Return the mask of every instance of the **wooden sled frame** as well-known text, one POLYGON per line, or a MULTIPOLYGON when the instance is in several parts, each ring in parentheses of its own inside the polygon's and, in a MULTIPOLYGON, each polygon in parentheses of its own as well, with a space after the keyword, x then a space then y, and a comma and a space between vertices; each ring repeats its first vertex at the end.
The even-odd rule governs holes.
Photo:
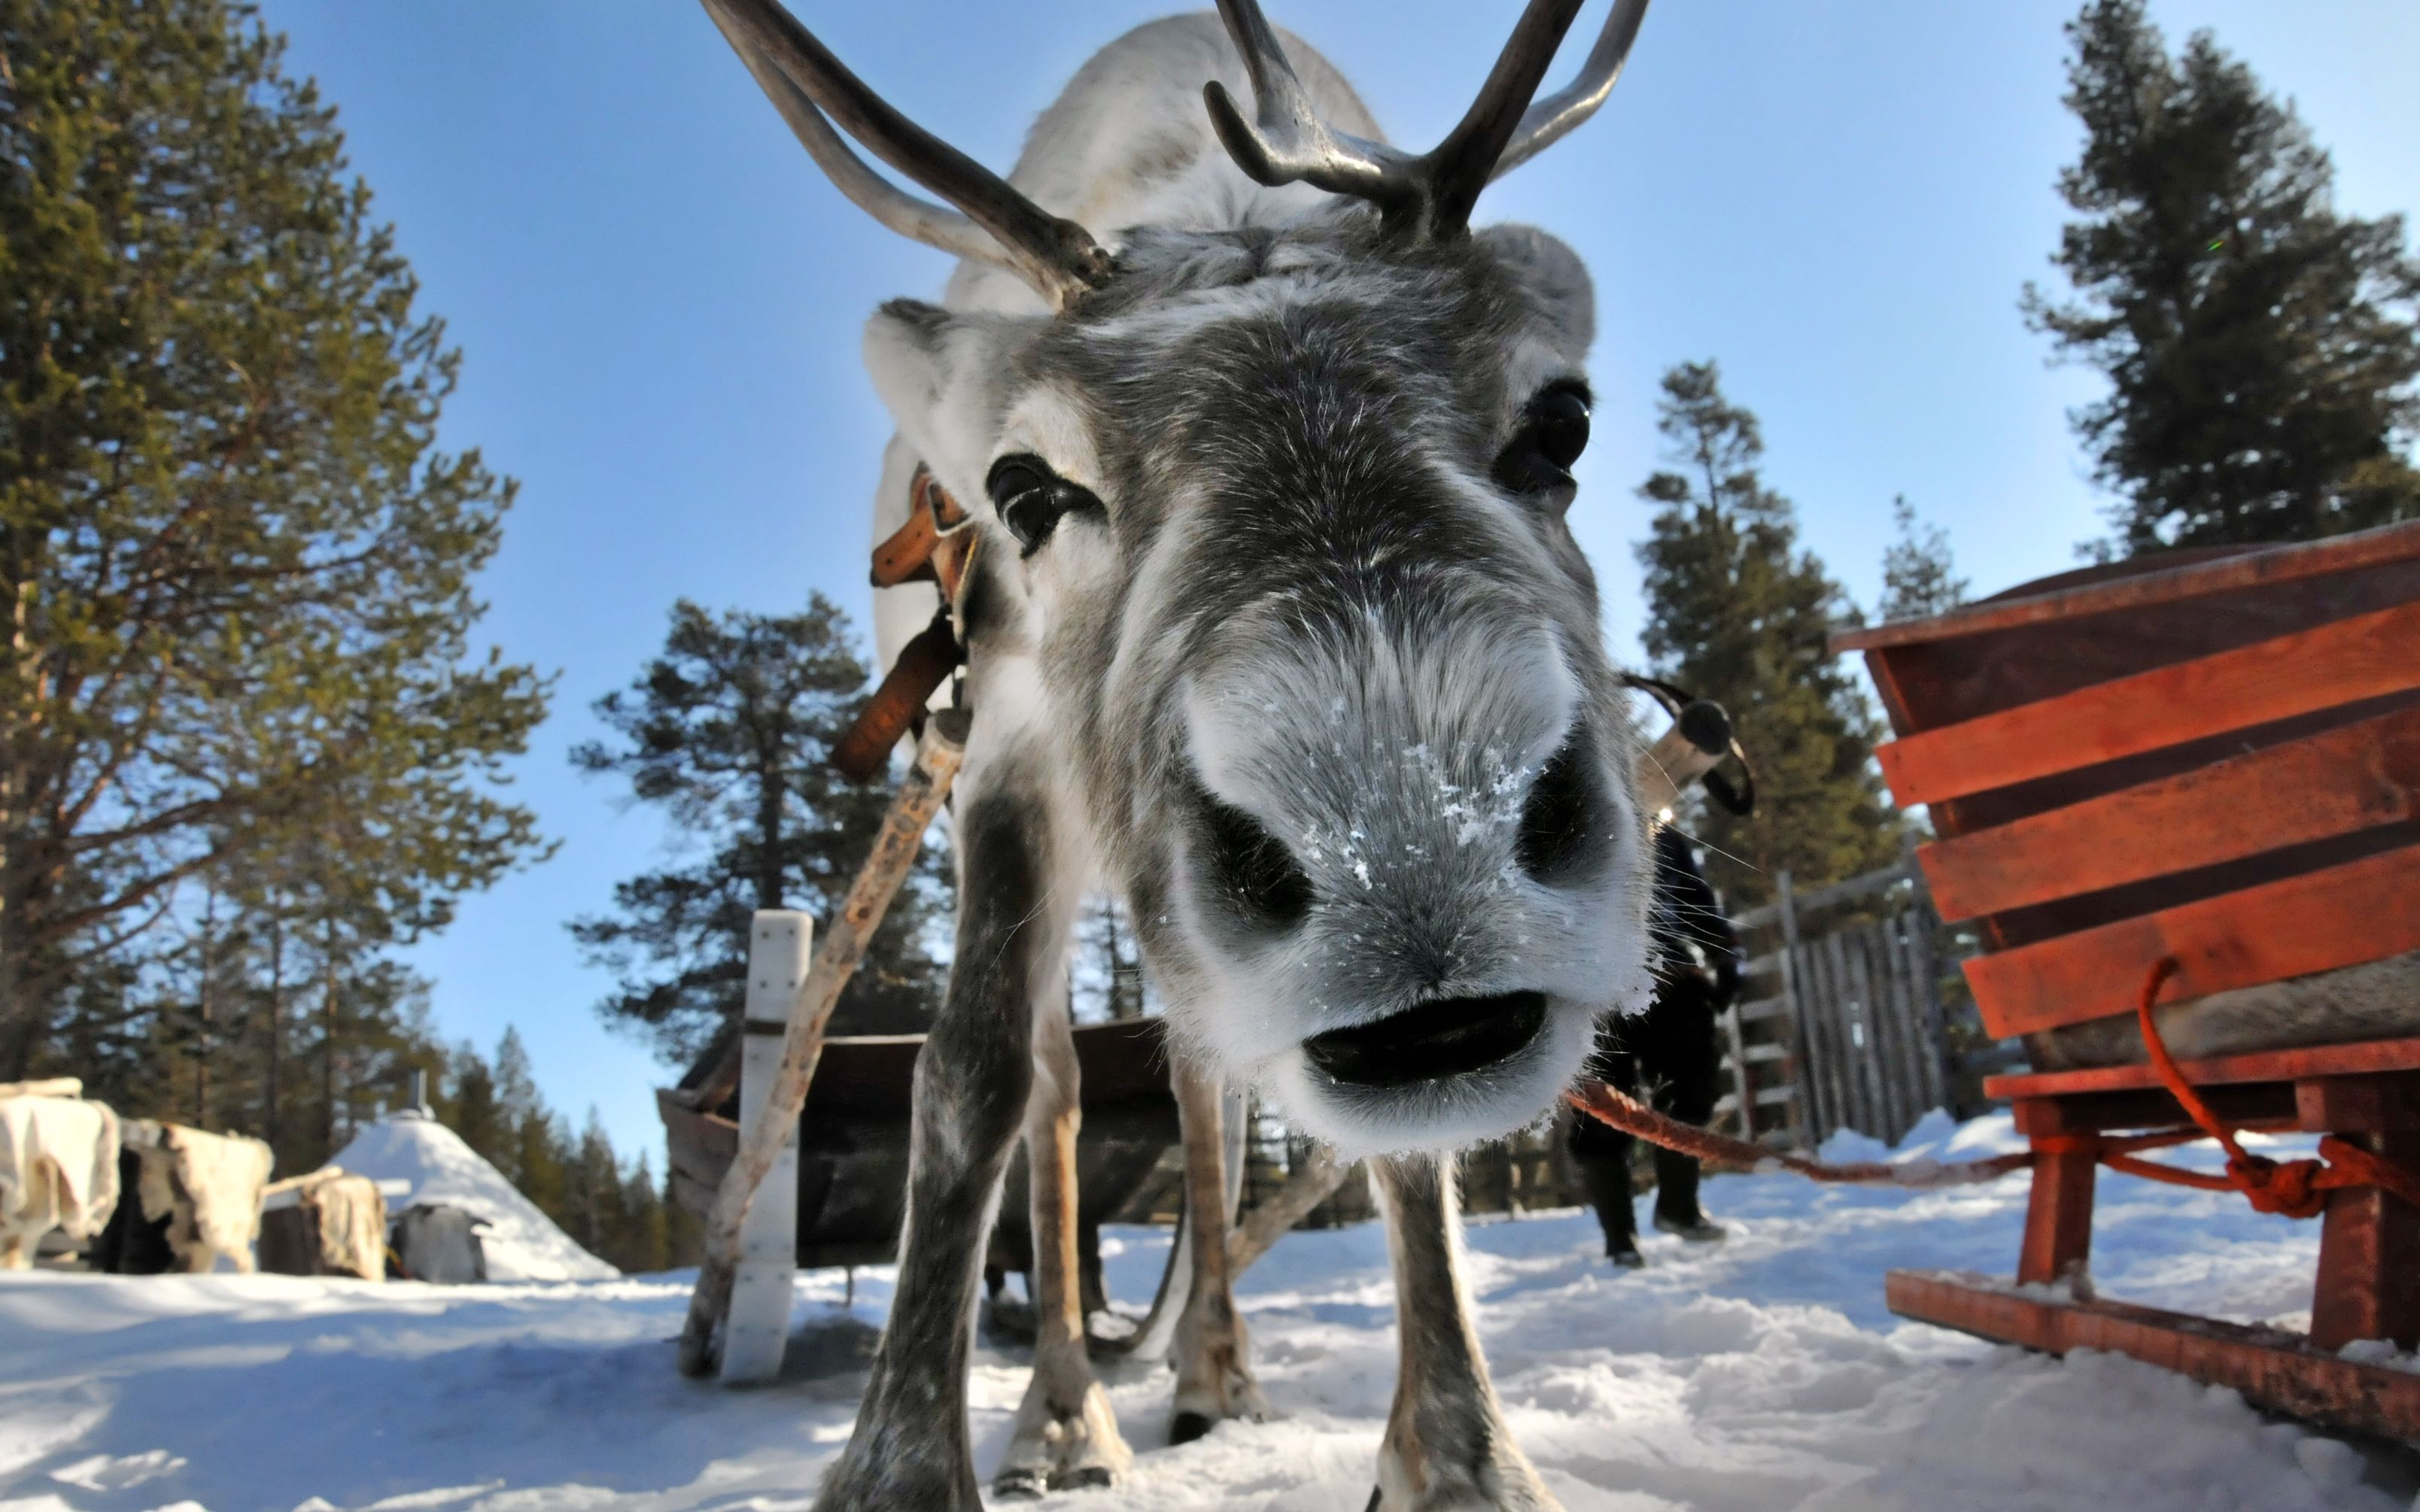
MULTIPOLYGON (((2077 1347, 2110 1350, 2240 1391, 2252 1404, 2338 1428, 2420 1443, 2420 1373, 2344 1357, 2343 1347, 2359 1340, 2387 1339, 2408 1352, 2420 1343, 2420 1213, 2375 1186, 2334 1191, 2324 1211, 2309 1335, 2233 1324, 2077 1295, 2060 1296, 2057 1285, 2086 1273, 2098 1162, 2091 1137, 2122 1130, 2189 1127, 2189 1119, 2147 1065, 1990 1078, 1985 1092, 2011 1101, 2019 1133, 2057 1147, 2037 1152, 2016 1285, 1951 1273, 1895 1270, 1885 1278, 1886 1303, 1900 1316, 2056 1354, 2077 1347)), ((2257 1128, 2338 1134, 2387 1157, 2420 1164, 2420 1037, 2217 1057, 2182 1064, 2189 1080, 2232 1121, 2257 1128)))
MULTIPOLYGON (((1944 918, 1973 920, 1987 948, 1964 968, 1986 1030, 2066 1057, 2075 1030, 2123 1014, 2154 963, 2166 963, 2149 993, 2171 1003, 2325 974, 2420 949, 2420 524, 2268 549, 2215 548, 2071 575, 1932 619, 1849 632, 1834 647, 1863 651, 1899 737, 1877 753, 1898 800, 1930 805, 1939 839, 1917 853, 1944 918)), ((2150 1065, 2137 1064, 1989 1078, 1986 1096, 2009 1099, 2036 1156, 2015 1283, 1931 1272, 1892 1272, 1886 1296, 1899 1314, 2033 1349, 2108 1349, 2241 1391, 2253 1403, 2335 1427, 2420 1442, 2420 1375, 2342 1355, 2358 1339, 2420 1349, 2420 1210, 2373 1185, 2327 1192, 2307 1337, 2092 1299, 2086 1280, 2097 1173, 2109 1135, 2195 1127, 2150 1065)), ((2223 1125, 2330 1134, 2400 1165, 2420 1167, 2420 1036, 2191 1058, 2176 1068, 2223 1125)))

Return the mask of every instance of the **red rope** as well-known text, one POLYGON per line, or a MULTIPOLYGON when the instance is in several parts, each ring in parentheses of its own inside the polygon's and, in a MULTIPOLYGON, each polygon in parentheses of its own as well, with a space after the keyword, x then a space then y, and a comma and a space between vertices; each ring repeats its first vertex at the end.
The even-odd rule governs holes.
POLYGON ((1566 1101, 1581 1111, 1616 1129, 1700 1160, 1714 1159, 1750 1166, 1772 1163, 1819 1182, 1889 1186, 1921 1189, 1990 1180, 2032 1164, 2033 1154, 2025 1151, 1963 1163, 1827 1163, 1780 1152, 1675 1120, 1599 1081, 1567 1093, 1566 1101))
POLYGON ((2420 1209, 2420 1173, 2330 1134, 2319 1140, 2318 1158, 2278 1162, 2242 1149, 2234 1129, 2217 1116, 2186 1077, 2161 1036, 2152 1009, 2162 986, 2180 968, 2175 958, 2164 958, 2152 967, 2137 1003, 2138 1026, 2152 1067, 2203 1134, 2218 1141, 2227 1155, 2225 1176, 2185 1171, 2113 1153, 2101 1158, 2113 1168, 2155 1180, 2206 1190, 2240 1190, 2257 1211, 2299 1218, 2316 1217, 2324 1211, 2327 1192, 2360 1186, 2379 1186, 2420 1209))
POLYGON ((2323 1211, 2329 1190, 2377 1185, 2420 1210, 2420 1172, 2331 1134, 2319 1140, 2319 1158, 2279 1162, 2243 1150, 2236 1135, 2242 1131, 2219 1119, 2185 1076, 2161 1037, 2152 1010, 2160 990, 2180 967, 2174 959, 2164 959, 2153 967, 2138 1001, 2138 1024, 2152 1067, 2195 1124, 2195 1129, 2112 1138, 2092 1134, 2036 1136, 2029 1151, 1962 1163, 1828 1163, 1782 1153, 1673 1119, 1598 1081, 1565 1094, 1572 1106, 1620 1131, 1701 1160, 1719 1160, 1754 1167, 1770 1162, 1817 1181, 1922 1189, 1988 1180, 2032 1165, 2038 1153, 2089 1152, 2109 1168, 2144 1179, 2203 1190, 2242 1192, 2256 1210, 2298 1218, 2315 1217, 2323 1211), (2206 1137, 2217 1140, 2228 1156, 2226 1174, 2195 1172, 2135 1158, 2135 1152, 2190 1143, 2206 1137))

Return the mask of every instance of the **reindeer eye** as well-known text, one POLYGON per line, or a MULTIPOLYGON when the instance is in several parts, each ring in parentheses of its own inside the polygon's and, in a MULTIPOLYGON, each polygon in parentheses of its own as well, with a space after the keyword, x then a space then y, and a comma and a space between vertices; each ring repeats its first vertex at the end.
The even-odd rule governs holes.
POLYGON ((986 490, 1001 520, 1020 545, 1022 556, 1030 556, 1051 536, 1060 519, 1072 509, 1099 506, 1096 499, 1081 486, 1055 475, 1038 457, 1021 454, 1004 457, 994 463, 986 478, 986 490))
POLYGON ((1568 382, 1552 385, 1531 399, 1521 429, 1497 461, 1495 479, 1511 492, 1527 495, 1548 495, 1574 487, 1570 471, 1584 451, 1590 435, 1590 401, 1586 388, 1568 382))

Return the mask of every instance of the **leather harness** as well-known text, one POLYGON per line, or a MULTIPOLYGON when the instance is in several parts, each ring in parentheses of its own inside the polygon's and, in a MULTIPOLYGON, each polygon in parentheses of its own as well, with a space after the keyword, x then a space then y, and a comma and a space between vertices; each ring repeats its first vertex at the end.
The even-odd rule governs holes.
POLYGON ((851 780, 866 781, 882 770, 894 745, 916 727, 933 694, 967 658, 954 628, 954 616, 981 533, 970 528, 971 517, 920 462, 908 484, 909 508, 908 521, 874 548, 869 580, 877 590, 927 580, 938 586, 942 605, 931 623, 907 644, 859 717, 830 752, 832 765, 851 780))

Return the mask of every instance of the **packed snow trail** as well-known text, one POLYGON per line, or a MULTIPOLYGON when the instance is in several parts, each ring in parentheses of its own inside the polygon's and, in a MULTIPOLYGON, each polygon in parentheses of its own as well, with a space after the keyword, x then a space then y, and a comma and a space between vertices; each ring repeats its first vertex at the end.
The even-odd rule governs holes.
MULTIPOLYGON (((1707 1203, 1733 1237, 1712 1248, 1649 1234, 1646 1272, 1614 1273, 1584 1212, 1473 1223, 1469 1277, 1509 1424, 1571 1512, 2398 1512, 2419 1508, 2420 1467, 2412 1457, 2262 1419, 2235 1397, 2116 1356, 2036 1357, 1890 1318, 1882 1304, 1881 1273, 1893 1265, 2006 1272, 2015 1255, 2025 1179, 1926 1194, 1828 1187, 1777 1175, 1715 1178, 1707 1203)), ((0 1510, 370 1508, 446 1512, 800 1507, 846 1434, 890 1276, 861 1272, 854 1311, 843 1312, 839 1273, 800 1278, 798 1335, 783 1383, 747 1393, 680 1380, 672 1365, 688 1276, 456 1288, 238 1276, 116 1278, 39 1273, 0 1276, 0 1510)), ((1380 1227, 1288 1236, 1242 1285, 1260 1377, 1283 1421, 1226 1427, 1185 1448, 1163 1448, 1171 1384, 1163 1369, 1109 1366, 1109 1385, 1139 1463, 1125 1489, 1047 1498, 1048 1512, 1233 1507, 1258 1512, 1361 1512, 1394 1377, 1393 1304, 1380 1227)), ((2297 1323, 2307 1303, 2318 1226, 2253 1214, 2240 1199, 2103 1175, 2094 1262, 2105 1292, 2155 1305, 2297 1323)), ((1016 1353, 979 1348, 972 1390, 979 1468, 997 1460, 1027 1374, 1016 1353)), ((1113 1294, 1132 1304, 1148 1296, 1166 1254, 1163 1232, 1112 1229, 1105 1238, 1113 1294)), ((1947 1159, 2011 1148, 2007 1119, 1924 1125, 1899 1153, 1947 1159)), ((1870 1156, 1847 1138, 1826 1154, 1870 1156)))

